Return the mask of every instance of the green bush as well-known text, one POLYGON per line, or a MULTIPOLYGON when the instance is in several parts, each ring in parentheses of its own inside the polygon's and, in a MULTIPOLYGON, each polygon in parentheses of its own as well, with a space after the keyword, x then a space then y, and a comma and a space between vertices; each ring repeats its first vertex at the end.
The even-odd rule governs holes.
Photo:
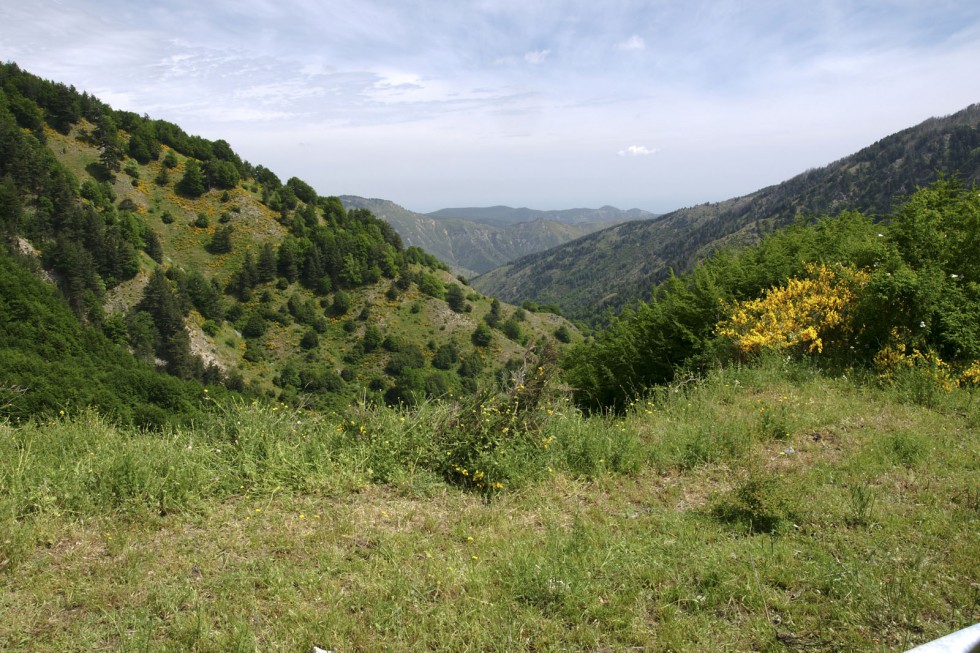
POLYGON ((720 520, 741 526, 754 533, 777 533, 784 529, 792 513, 789 488, 785 480, 773 471, 767 470, 760 464, 749 466, 742 474, 736 486, 716 501, 713 512, 720 520))

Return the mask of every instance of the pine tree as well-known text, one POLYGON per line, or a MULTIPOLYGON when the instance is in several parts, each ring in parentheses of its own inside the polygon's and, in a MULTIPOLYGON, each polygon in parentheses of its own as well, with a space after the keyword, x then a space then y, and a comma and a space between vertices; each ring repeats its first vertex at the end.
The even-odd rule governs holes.
POLYGON ((176 186, 176 190, 183 195, 194 198, 198 197, 206 192, 205 181, 200 165, 195 159, 187 159, 185 167, 185 171, 183 176, 176 186))

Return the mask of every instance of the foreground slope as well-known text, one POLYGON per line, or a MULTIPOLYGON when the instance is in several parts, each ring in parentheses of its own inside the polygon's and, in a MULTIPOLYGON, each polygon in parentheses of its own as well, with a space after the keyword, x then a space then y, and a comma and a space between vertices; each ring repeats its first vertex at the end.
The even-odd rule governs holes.
POLYGON ((826 167, 807 171, 783 183, 739 198, 682 209, 649 221, 629 222, 589 235, 553 249, 528 256, 491 271, 473 280, 476 289, 514 303, 529 300, 560 305, 569 317, 592 320, 605 310, 617 311, 638 298, 648 297, 651 287, 671 273, 684 271, 718 247, 755 241, 764 232, 788 224, 800 216, 816 216, 854 209, 872 215, 885 215, 900 199, 943 175, 960 177, 966 184, 980 180, 980 105, 973 105, 951 116, 931 119, 889 137, 826 167))
POLYGON ((976 598, 980 517, 976 480, 979 447, 975 399, 960 390, 932 409, 904 403, 900 395, 826 377, 779 359, 774 366, 721 371, 702 382, 641 402, 622 419, 580 417, 556 403, 539 438, 545 440, 519 492, 506 492, 489 501, 446 485, 419 464, 444 413, 431 404, 406 413, 368 411, 355 416, 357 425, 262 407, 229 407, 225 419, 161 436, 111 427, 91 417, 12 428, 0 423, 0 614, 0 648, 5 651, 126 650, 348 651, 413 650, 556 651, 560 650, 903 651, 980 620, 976 598))

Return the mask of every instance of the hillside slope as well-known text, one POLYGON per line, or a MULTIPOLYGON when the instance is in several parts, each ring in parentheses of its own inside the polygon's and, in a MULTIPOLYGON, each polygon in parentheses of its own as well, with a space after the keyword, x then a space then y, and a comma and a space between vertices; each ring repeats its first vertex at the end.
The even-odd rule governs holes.
POLYGON ((618 311, 636 299, 647 297, 653 285, 675 271, 684 271, 711 252, 726 245, 753 242, 762 234, 802 216, 832 215, 846 209, 877 215, 885 214, 904 196, 944 175, 957 175, 966 183, 980 181, 980 103, 948 117, 931 119, 895 134, 823 168, 806 171, 785 182, 742 197, 682 209, 649 221, 629 222, 597 232, 545 252, 530 255, 475 278, 472 284, 481 291, 515 303, 527 300, 560 305, 568 317, 592 320, 606 310, 618 311))
POLYGON ((420 247, 449 265, 456 274, 474 276, 526 255, 554 247, 625 220, 645 219, 654 215, 640 210, 622 211, 609 206, 598 209, 575 209, 567 211, 541 211, 503 207, 468 209, 445 209, 429 214, 416 213, 388 200, 344 195, 339 198, 347 209, 365 208, 392 225, 407 245, 420 247))
MULTIPOLYGON (((522 361, 528 346, 574 339, 574 331, 561 317, 503 306, 460 282, 436 258, 416 247, 406 247, 394 228, 365 209, 346 210, 337 197, 322 196, 298 177, 282 182, 272 171, 240 159, 226 141, 211 141, 184 133, 177 125, 113 109, 90 95, 30 75, 13 64, 0 65, 0 246, 38 251, 32 263, 46 271, 77 320, 123 346, 111 356, 131 354, 182 379, 218 383, 288 403, 327 408, 362 398, 403 404, 494 384, 522 361)), ((0 388, 21 383, 0 368, 0 388)), ((65 387, 49 406, 71 399, 65 387)))

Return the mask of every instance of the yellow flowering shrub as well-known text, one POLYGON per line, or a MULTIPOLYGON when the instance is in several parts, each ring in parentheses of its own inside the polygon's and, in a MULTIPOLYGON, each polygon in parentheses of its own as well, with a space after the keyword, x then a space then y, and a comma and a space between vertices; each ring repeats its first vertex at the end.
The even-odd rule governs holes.
POLYGON ((842 343, 851 330, 847 315, 855 305, 860 289, 869 279, 869 273, 846 266, 829 267, 823 264, 810 264, 806 266, 808 277, 800 279, 791 279, 783 286, 771 288, 762 297, 733 304, 729 317, 716 325, 716 331, 720 336, 730 339, 742 354, 755 354, 765 350, 795 350, 807 353, 822 353, 826 345, 842 343))
POLYGON ((961 375, 959 379, 960 384, 965 386, 980 387, 980 360, 973 362, 961 375))
POLYGON ((906 344, 905 340, 910 336, 907 329, 895 329, 891 330, 891 341, 875 354, 874 365, 878 371, 879 377, 890 383, 903 374, 912 374, 935 385, 939 389, 945 392, 950 392, 960 384, 961 379, 968 380, 972 369, 980 379, 980 363, 976 363, 959 378, 956 377, 950 365, 932 351, 923 352, 906 344))

